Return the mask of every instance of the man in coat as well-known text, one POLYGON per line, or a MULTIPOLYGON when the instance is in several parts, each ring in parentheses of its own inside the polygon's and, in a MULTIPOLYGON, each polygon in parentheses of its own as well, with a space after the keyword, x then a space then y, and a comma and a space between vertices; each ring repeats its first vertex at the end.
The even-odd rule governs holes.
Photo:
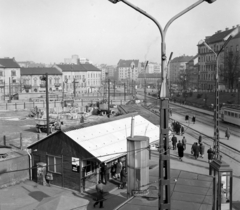
POLYGON ((116 171, 116 178, 119 179, 117 178, 121 179, 122 163, 119 159, 118 161, 116 171))
POLYGON ((96 201, 93 206, 95 209, 95 206, 99 203, 100 203, 99 208, 103 208, 103 201, 105 200, 103 196, 103 185, 101 181, 102 180, 99 180, 97 185, 96 186, 97 196, 96 201))
POLYGON ((192 123, 195 124, 196 118, 194 114, 192 118, 192 123))
POLYGON ((176 150, 177 138, 173 133, 173 136, 171 140, 172 140, 173 150, 176 150))
POLYGON ((200 151, 200 155, 203 159, 204 157, 205 147, 203 143, 200 143, 200 147, 199 145, 200 151))
POLYGON ((187 141, 185 137, 186 136, 183 136, 182 143, 184 150, 186 150, 186 147, 187 141))
POLYGON ((200 148, 198 144, 199 143, 194 143, 196 144, 194 154, 195 159, 197 159, 199 156, 200 148))
POLYGON ((201 144, 202 142, 202 135, 200 135, 198 139, 198 143, 201 144))
POLYGON ((228 141, 230 137, 230 132, 228 126, 225 132, 225 136, 227 139, 228 141))
POLYGON ((211 146, 210 147, 207 151, 208 155, 208 162, 211 162, 213 158, 214 154, 214 151, 211 146))
POLYGON ((184 155, 184 149, 182 143, 181 144, 180 139, 178 145, 177 143, 178 153, 179 158, 182 162, 182 159, 184 155))

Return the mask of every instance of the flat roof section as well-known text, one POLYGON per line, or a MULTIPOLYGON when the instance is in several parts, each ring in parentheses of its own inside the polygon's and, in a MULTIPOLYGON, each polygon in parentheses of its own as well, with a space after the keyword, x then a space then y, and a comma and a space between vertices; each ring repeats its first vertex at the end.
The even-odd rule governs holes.
MULTIPOLYGON (((212 208, 213 179, 212 176, 194 173, 176 169, 171 169, 171 210, 211 210, 212 208)), ((158 207, 158 173, 159 167, 150 170, 150 177, 149 194, 139 197, 134 197, 115 209, 116 210, 156 210, 158 207)))

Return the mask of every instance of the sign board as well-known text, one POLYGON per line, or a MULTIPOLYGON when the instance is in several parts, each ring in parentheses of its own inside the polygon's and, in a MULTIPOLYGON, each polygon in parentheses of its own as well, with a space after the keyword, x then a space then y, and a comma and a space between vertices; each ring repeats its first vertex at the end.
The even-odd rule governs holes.
POLYGON ((79 173, 80 169, 79 164, 80 166, 79 162, 79 158, 72 157, 72 171, 75 172, 79 173))

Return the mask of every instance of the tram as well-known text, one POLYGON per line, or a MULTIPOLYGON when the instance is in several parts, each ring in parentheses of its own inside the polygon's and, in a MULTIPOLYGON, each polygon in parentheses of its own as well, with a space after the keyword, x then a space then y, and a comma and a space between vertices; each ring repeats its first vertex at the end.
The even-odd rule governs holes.
POLYGON ((223 106, 222 107, 220 111, 221 115, 221 118, 223 120, 221 121, 230 123, 240 126, 240 105, 225 105, 223 106))

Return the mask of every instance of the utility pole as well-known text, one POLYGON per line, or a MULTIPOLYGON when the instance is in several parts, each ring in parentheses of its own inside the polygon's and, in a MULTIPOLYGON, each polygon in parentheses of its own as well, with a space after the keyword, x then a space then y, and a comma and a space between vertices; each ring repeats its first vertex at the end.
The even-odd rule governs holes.
POLYGON ((11 78, 9 76, 9 102, 11 102, 11 78))
POLYGON ((62 110, 63 112, 64 104, 64 92, 65 84, 63 79, 62 86, 62 110))
POLYGON ((126 84, 124 82, 124 101, 126 101, 126 84))
POLYGON ((4 98, 3 96, 5 102, 5 77, 4 79, 4 98))
POLYGON ((148 63, 148 60, 145 65, 144 76, 144 103, 145 107, 147 104, 147 100, 146 93, 147 95, 146 90, 146 71, 148 63))
POLYGON ((133 77, 133 73, 135 65, 133 63, 132 68, 132 97, 134 97, 134 85, 133 82, 134 84, 133 77))
POLYGON ((115 79, 114 81, 114 100, 115 98, 115 79))
POLYGON ((48 91, 48 73, 46 73, 46 110, 47 124, 47 135, 49 135, 49 106, 48 91))
POLYGON ((49 107, 48 92, 48 73, 47 73, 44 75, 40 76, 40 80, 45 81, 46 89, 46 111, 47 125, 47 135, 49 135, 49 107))
POLYGON ((108 118, 110 118, 110 78, 108 78, 108 118))

